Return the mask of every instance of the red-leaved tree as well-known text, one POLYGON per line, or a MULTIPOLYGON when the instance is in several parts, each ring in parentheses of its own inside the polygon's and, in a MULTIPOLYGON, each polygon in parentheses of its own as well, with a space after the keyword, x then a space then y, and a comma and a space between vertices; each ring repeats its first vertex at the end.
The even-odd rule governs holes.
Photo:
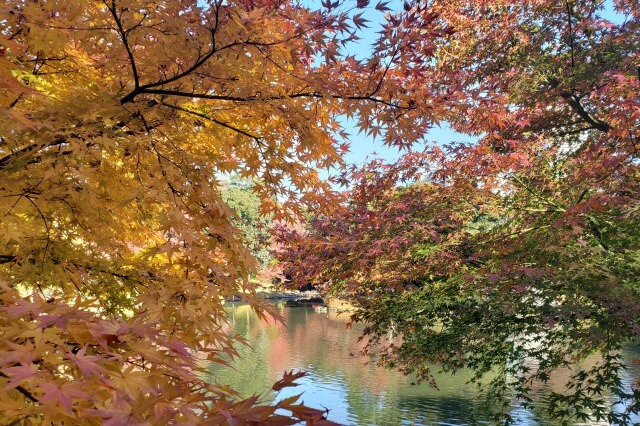
POLYGON ((417 373, 420 379, 432 381, 431 364, 449 371, 471 367, 478 380, 488 372, 499 372, 490 387, 504 402, 500 418, 508 419, 511 392, 526 407, 542 406, 553 417, 628 423, 640 400, 638 388, 628 389, 621 383, 625 365, 618 354, 622 345, 640 334, 639 150, 640 146, 639 9, 637 1, 615 1, 614 10, 604 11, 603 1, 534 1, 429 1, 438 22, 456 29, 451 36, 438 41, 433 60, 423 63, 419 78, 423 90, 444 101, 434 106, 455 131, 475 136, 478 141, 464 145, 440 140, 420 154, 411 153, 395 164, 372 163, 349 173, 343 180, 354 182, 341 208, 312 220, 306 233, 279 231, 285 247, 279 255, 294 285, 311 282, 329 294, 350 300, 357 308, 353 319, 367 323, 368 350, 378 352, 381 364, 417 373), (550 379, 558 368, 574 365, 566 390, 551 394, 545 404, 530 398, 531 388, 550 379), (581 369, 575 365, 594 352, 601 356, 593 367, 581 369), (390 332, 402 335, 402 344, 388 345, 384 339, 390 332))

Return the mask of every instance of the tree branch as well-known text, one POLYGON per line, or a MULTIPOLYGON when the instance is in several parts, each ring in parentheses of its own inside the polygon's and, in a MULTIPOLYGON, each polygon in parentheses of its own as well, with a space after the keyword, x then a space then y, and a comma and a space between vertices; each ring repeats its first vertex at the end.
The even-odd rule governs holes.
MULTIPOLYGON (((39 401, 33 394, 23 387, 19 385, 15 387, 16 390, 22 394, 27 398, 33 402, 38 403, 39 403, 39 401)), ((11 377, 0 371, 0 376, 8 379, 11 380, 11 377)))
POLYGON ((604 250, 609 251, 609 247, 607 243, 604 241, 604 237, 599 228, 598 225, 597 221, 591 216, 590 215, 586 215, 587 221, 591 230, 593 235, 595 236, 599 244, 604 250))
POLYGON ((571 58, 571 69, 575 68, 574 37, 572 25, 572 15, 570 6, 568 0, 565 0, 565 3, 568 15, 569 37, 570 37, 569 42, 571 58))
MULTIPOLYGON (((0 158, 0 171, 13 161, 14 161, 22 155, 35 151, 55 146, 61 145, 67 142, 65 138, 59 138, 52 142, 44 145, 35 143, 27 146, 4 156, 5 157, 0 158)), ((34 158, 28 162, 29 164, 38 161, 34 158)))
POLYGON ((211 117, 204 114, 181 107, 177 105, 170 104, 165 102, 160 102, 160 104, 169 108, 190 114, 204 119, 226 128, 253 139, 260 139, 260 137, 243 130, 235 127, 211 117))
POLYGON ((313 30, 321 27, 325 23, 321 22, 316 24, 305 29, 302 29, 290 36, 285 38, 269 42, 254 41, 249 38, 243 41, 234 41, 218 48, 216 47, 215 34, 220 24, 219 11, 219 4, 215 14, 215 23, 213 27, 209 29, 211 33, 211 49, 205 54, 198 57, 191 67, 169 78, 151 83, 141 85, 139 79, 133 55, 126 39, 126 33, 117 17, 115 10, 115 0, 112 3, 113 10, 110 9, 118 27, 119 32, 127 50, 133 70, 135 82, 135 88, 121 99, 121 104, 132 102, 137 95, 147 92, 146 89, 163 86, 181 79, 191 74, 207 62, 212 56, 225 50, 237 46, 245 46, 268 47, 284 43, 303 36, 313 30))
POLYGON ((578 97, 566 91, 562 91, 560 95, 571 108, 585 121, 590 124, 596 129, 604 133, 608 133, 611 128, 609 124, 594 118, 589 114, 581 103, 578 97))
MULTIPOLYGON (((262 137, 252 134, 244 130, 240 129, 201 113, 183 108, 179 106, 162 102, 161 101, 161 105, 199 117, 212 122, 222 127, 226 128, 235 132, 239 134, 250 138, 255 141, 263 161, 267 164, 267 158, 264 152, 261 141, 262 137)), ((270 170, 267 166, 265 169, 268 176, 271 182, 275 181, 274 180, 270 170)))
POLYGON ((537 198, 546 204, 554 208, 550 211, 565 212, 566 210, 559 206, 554 202, 541 194, 535 191, 521 179, 514 175, 511 175, 512 179, 514 180, 522 187, 537 198))
MULTIPOLYGON (((6 155, 0 159, 0 172, 12 162, 18 160, 20 156, 24 155, 33 151, 38 151, 68 143, 67 139, 63 137, 60 137, 50 143, 46 144, 32 144, 6 155)), ((28 159, 25 164, 26 165, 37 163, 41 161, 41 156, 35 156, 35 157, 28 159)), ((73 150, 56 151, 56 155, 68 155, 73 153, 73 150)), ((86 145, 87 148, 94 146, 95 144, 91 142, 87 142, 86 145)))
POLYGON ((556 133, 551 135, 551 136, 556 137, 560 137, 567 136, 575 134, 578 134, 587 131, 596 129, 596 127, 592 126, 589 126, 585 127, 556 133))
POLYGON ((0 264, 3 264, 12 262, 16 260, 16 256, 12 255, 4 255, 0 254, 0 264))
MULTIPOLYGON (((303 92, 286 95, 260 96, 254 95, 242 97, 227 95, 219 95, 199 93, 192 93, 174 90, 158 89, 140 89, 137 94, 151 94, 211 100, 216 100, 238 102, 268 101, 289 99, 296 98, 323 98, 327 96, 320 92, 303 92)), ((378 103, 394 108, 408 110, 416 110, 417 106, 405 106, 397 104, 370 95, 336 95, 329 95, 332 99, 352 100, 360 100, 378 103)))
POLYGON ((108 9, 111 13, 117 26, 119 34, 127 53, 131 66, 134 79, 134 83, 135 87, 134 91, 140 87, 139 75, 137 69, 134 56, 127 39, 126 34, 121 21, 117 14, 116 7, 116 0, 112 0, 110 8, 107 4, 108 9))

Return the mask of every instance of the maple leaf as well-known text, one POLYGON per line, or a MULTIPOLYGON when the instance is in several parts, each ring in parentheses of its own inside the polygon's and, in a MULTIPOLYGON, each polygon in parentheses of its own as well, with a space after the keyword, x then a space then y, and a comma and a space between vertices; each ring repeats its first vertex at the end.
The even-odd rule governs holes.
POLYGON ((2 353, 2 358, 0 358, 0 365, 10 365, 16 362, 25 365, 29 365, 37 358, 38 352, 37 348, 32 343, 28 342, 23 345, 14 343, 10 341, 4 341, 3 343, 5 347, 2 353))
POLYGON ((278 391, 286 387, 298 386, 298 384, 293 382, 296 380, 307 375, 307 373, 303 371, 294 372, 293 370, 290 372, 285 371, 282 378, 272 386, 273 391, 278 391))
POLYGON ((75 364, 85 376, 93 375, 99 378, 102 378, 109 374, 108 370, 100 363, 104 361, 104 357, 93 355, 86 355, 87 346, 85 345, 75 354, 71 353, 67 354, 67 357, 72 360, 75 364))
POLYGON ((34 364, 27 364, 3 369, 3 372, 9 375, 11 379, 4 389, 12 389, 20 385, 24 381, 31 378, 38 376, 39 372, 38 367, 34 364))
POLYGON ((15 318, 20 317, 26 315, 39 315, 42 311, 41 307, 27 300, 16 298, 12 298, 11 303, 12 304, 4 305, 0 308, 4 311, 7 312, 10 318, 15 318))
POLYGON ((375 7, 375 9, 382 12, 386 12, 391 10, 387 5, 390 3, 388 2, 378 2, 375 7))
POLYGON ((44 394, 38 398, 38 401, 45 406, 52 406, 60 405, 65 408, 68 413, 72 413, 73 411, 72 404, 74 399, 93 401, 93 397, 82 390, 82 383, 64 383, 60 385, 54 382, 49 382, 45 383, 42 383, 39 387, 44 394))
POLYGON ((111 385, 128 395, 136 397, 142 393, 158 394, 157 388, 152 385, 149 380, 152 376, 151 372, 141 371, 134 366, 131 366, 122 371, 121 375, 112 377, 110 380, 111 385))

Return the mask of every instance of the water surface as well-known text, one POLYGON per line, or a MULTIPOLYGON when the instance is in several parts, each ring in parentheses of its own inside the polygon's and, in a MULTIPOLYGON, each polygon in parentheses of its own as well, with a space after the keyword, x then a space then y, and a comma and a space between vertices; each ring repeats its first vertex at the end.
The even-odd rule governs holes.
MULTIPOLYGON (((317 408, 328 407, 330 420, 349 425, 464 425, 491 424, 491 410, 482 391, 466 383, 470 376, 468 372, 436 375, 439 390, 424 384, 412 386, 412 379, 397 372, 377 367, 364 358, 357 355, 363 344, 357 340, 361 332, 360 326, 346 327, 349 319, 347 314, 317 313, 310 308, 299 307, 289 308, 281 304, 277 307, 286 320, 286 325, 260 320, 247 305, 236 304, 228 309, 234 331, 248 340, 251 347, 238 347, 240 357, 232 362, 233 369, 211 366, 211 380, 231 386, 246 397, 256 394, 261 394, 266 402, 302 393, 305 404, 317 408), (299 387, 284 389, 278 393, 271 391, 272 384, 282 377, 283 371, 306 370, 310 375, 299 380, 299 387)), ((514 402, 511 411, 521 425, 543 425, 550 424, 541 413, 524 411, 514 402)), ((630 366, 629 374, 623 379, 628 384, 640 376, 639 366, 630 366)), ((536 389, 534 399, 539 398, 551 387, 559 390, 559 384, 552 382, 536 389)), ((640 358, 640 351, 635 347, 628 347, 624 355, 627 359, 640 358)), ((640 424, 640 418, 633 419, 640 424)))

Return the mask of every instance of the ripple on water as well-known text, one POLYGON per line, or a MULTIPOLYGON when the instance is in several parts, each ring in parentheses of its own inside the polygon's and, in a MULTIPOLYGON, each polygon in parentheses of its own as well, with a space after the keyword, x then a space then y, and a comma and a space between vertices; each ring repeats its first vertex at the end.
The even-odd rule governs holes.
MULTIPOLYGON (((471 376, 463 371, 453 375, 438 375, 437 380, 440 390, 425 385, 411 386, 411 380, 397 372, 381 369, 367 363, 366 359, 350 356, 363 348, 358 339, 361 330, 357 326, 349 329, 345 327, 349 317, 316 313, 310 308, 280 308, 288 326, 260 321, 247 306, 237 304, 230 314, 235 332, 248 340, 252 348, 239 347, 240 357, 232 362, 234 369, 211 366, 211 377, 222 384, 228 384, 246 396, 260 394, 267 400, 280 399, 302 393, 304 402, 313 407, 330 409, 329 419, 349 425, 391 425, 475 425, 490 424, 490 409, 482 393, 475 387, 465 384, 471 376), (308 372, 308 376, 298 381, 299 386, 282 390, 277 394, 270 390, 272 384, 281 377, 283 372, 301 368, 308 372)), ((511 413, 517 416, 519 425, 549 425, 539 413, 527 411, 515 404, 511 413)), ((640 366, 631 366, 629 373, 624 379, 629 384, 640 375, 640 366)), ((640 357, 638 348, 630 348, 625 355, 627 359, 640 357)), ((549 386, 539 386, 534 397, 549 391, 549 386)))

